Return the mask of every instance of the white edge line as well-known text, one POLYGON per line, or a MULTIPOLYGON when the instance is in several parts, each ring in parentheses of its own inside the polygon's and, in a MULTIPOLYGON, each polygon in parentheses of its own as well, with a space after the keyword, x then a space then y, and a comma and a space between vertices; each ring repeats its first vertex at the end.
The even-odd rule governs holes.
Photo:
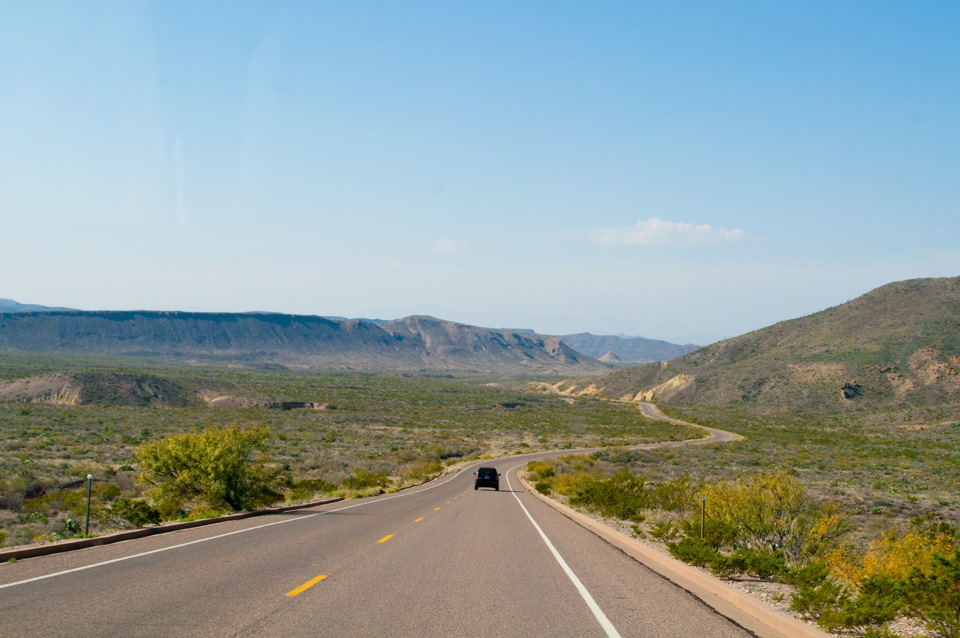
POLYGON ((587 589, 566 562, 542 529, 532 516, 514 491, 509 478, 509 472, 522 465, 516 465, 507 471, 507 483, 514 497, 552 554, 575 587, 609 638, 621 638, 618 631, 601 609, 587 589))

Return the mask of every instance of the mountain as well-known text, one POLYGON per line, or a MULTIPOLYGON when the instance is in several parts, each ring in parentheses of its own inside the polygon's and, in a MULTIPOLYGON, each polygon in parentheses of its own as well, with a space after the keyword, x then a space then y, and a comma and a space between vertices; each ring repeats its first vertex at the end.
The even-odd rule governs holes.
POLYGON ((639 337, 599 336, 588 333, 579 333, 561 336, 562 341, 573 349, 596 359, 601 359, 609 354, 613 354, 619 362, 636 362, 641 363, 670 360, 692 351, 700 347, 692 344, 680 345, 639 337))
POLYGON ((23 304, 11 299, 0 299, 0 313, 29 312, 58 311, 71 310, 67 308, 62 308, 48 307, 40 305, 28 304, 23 304))
POLYGON ((0 314, 0 351, 48 352, 168 358, 201 363, 231 362, 249 365, 274 365, 309 368, 365 370, 413 370, 545 374, 580 372, 589 373, 610 369, 601 363, 572 350, 555 337, 474 327, 427 317, 415 317, 380 323, 351 319, 338 320, 321 317, 262 313, 206 313, 131 311, 20 312, 0 314))
POLYGON ((707 346, 668 362, 649 364, 590 379, 566 389, 575 392, 588 390, 609 397, 651 400, 668 403, 728 406, 747 404, 766 411, 793 410, 829 411, 927 405, 960 400, 960 278, 910 280, 889 284, 844 304, 801 318, 785 321, 763 329, 707 346))

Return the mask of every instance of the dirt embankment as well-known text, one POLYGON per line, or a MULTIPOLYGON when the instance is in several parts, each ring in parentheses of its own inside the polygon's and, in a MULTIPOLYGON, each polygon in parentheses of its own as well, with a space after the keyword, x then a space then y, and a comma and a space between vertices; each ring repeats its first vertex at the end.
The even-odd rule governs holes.
POLYGON ((8 382, 0 382, 0 401, 19 402, 36 402, 63 405, 76 405, 80 403, 81 386, 72 375, 61 373, 27 378, 8 382))

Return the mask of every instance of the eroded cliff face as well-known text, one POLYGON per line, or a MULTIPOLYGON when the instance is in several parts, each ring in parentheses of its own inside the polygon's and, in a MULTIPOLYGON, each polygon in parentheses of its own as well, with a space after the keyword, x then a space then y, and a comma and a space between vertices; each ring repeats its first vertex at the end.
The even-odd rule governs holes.
POLYGON ((632 397, 632 400, 649 402, 660 401, 668 402, 682 393, 686 392, 692 388, 696 381, 696 376, 681 373, 673 377, 667 381, 651 388, 642 390, 632 397))

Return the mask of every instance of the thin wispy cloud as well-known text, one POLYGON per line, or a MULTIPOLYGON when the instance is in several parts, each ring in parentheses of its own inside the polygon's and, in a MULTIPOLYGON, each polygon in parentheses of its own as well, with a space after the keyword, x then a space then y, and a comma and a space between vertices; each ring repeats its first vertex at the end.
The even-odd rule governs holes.
POLYGON ((455 254, 460 252, 465 248, 467 243, 466 240, 456 239, 451 239, 443 238, 434 242, 434 251, 439 254, 455 254))
POLYGON ((641 220, 630 226, 622 227, 600 227, 589 229, 585 235, 591 242, 605 246, 681 246, 702 245, 735 241, 743 237, 744 231, 738 228, 733 229, 717 228, 707 224, 696 224, 664 220, 656 217, 641 220))

